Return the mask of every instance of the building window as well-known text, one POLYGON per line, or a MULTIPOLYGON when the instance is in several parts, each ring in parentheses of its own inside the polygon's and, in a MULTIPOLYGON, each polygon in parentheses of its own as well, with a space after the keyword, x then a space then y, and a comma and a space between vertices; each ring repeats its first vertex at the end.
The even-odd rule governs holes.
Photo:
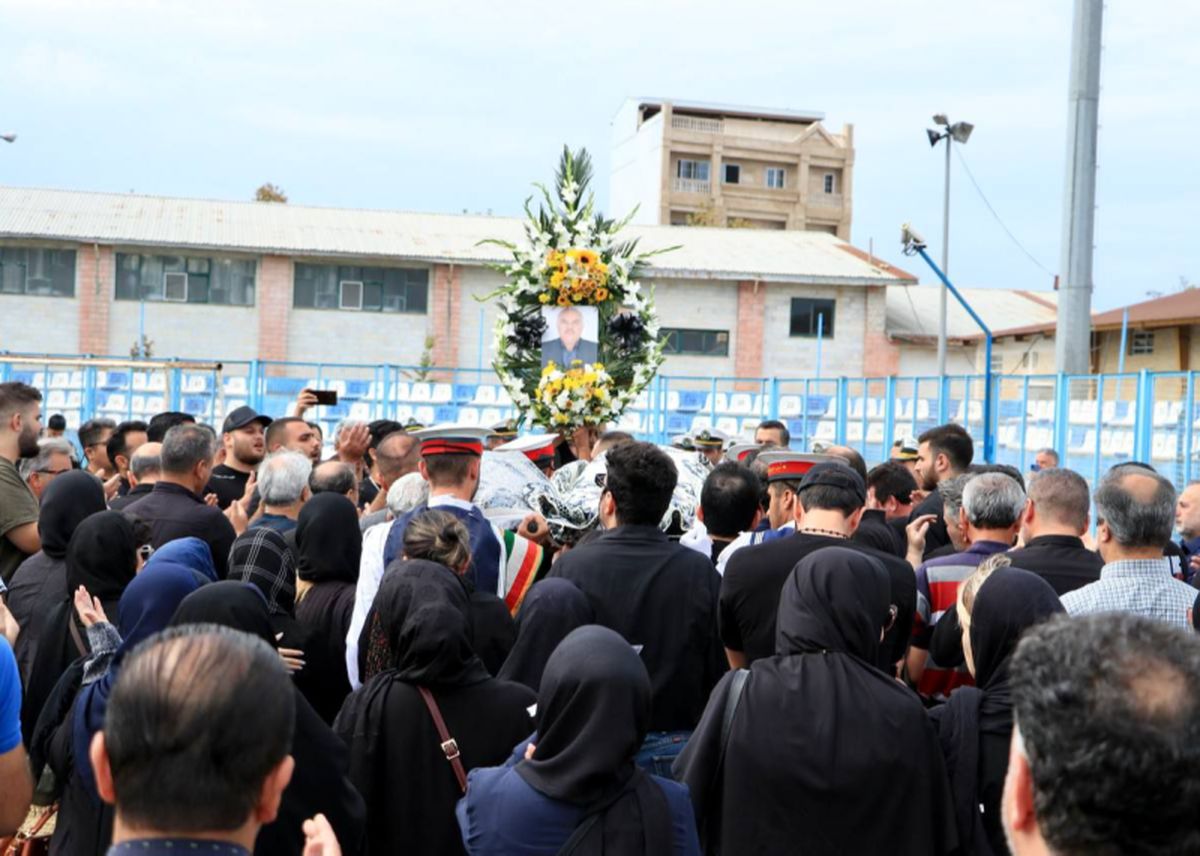
POLYGON ((116 257, 116 298, 123 300, 142 300, 224 305, 252 306, 255 302, 256 261, 242 259, 170 256, 118 253, 116 257))
POLYGON ((1154 341, 1155 335, 1153 331, 1133 331, 1130 336, 1129 341, 1128 352, 1130 356, 1154 354, 1154 341))
POLYGON ((670 328, 662 331, 664 343, 664 353, 673 355, 728 356, 729 350, 729 332, 721 330, 670 328))
POLYGON ((73 297, 75 290, 75 251, 37 248, 0 247, 0 293, 73 297))
POLYGON ((411 313, 422 313, 426 312, 429 272, 423 269, 387 268, 340 265, 321 265, 297 263, 294 267, 294 304, 295 308, 342 309, 360 311, 411 313))
POLYGON ((833 194, 835 191, 835 177, 833 173, 826 173, 824 176, 824 185, 823 189, 825 194, 833 194))
POLYGON ((740 184, 740 165, 732 163, 723 163, 723 182, 729 184, 740 184))
POLYGON ((710 165, 709 161, 705 161, 686 159, 680 159, 677 163, 677 178, 694 180, 699 181, 709 181, 709 175, 710 165))
POLYGON ((1019 366, 1022 370, 1029 371, 1037 370, 1039 363, 1039 352, 1035 351, 1027 351, 1022 355, 1019 366))
POLYGON ((1004 362, 1002 354, 993 353, 991 357, 991 364, 990 369, 991 373, 996 374, 1003 373, 1004 367, 1004 362))
POLYGON ((766 187, 773 189, 783 189, 785 186, 785 169, 780 167, 769 167, 765 169, 766 187))
POLYGON ((831 338, 834 332, 835 310, 835 299, 792 298, 791 303, 790 335, 794 337, 815 337, 820 327, 823 338, 831 338))

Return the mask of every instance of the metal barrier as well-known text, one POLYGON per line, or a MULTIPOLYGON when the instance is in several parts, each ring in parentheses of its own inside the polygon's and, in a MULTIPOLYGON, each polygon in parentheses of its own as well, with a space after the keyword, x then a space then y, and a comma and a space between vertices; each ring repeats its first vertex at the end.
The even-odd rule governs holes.
MULTIPOLYGON (((989 431, 995 439, 994 461, 1026 470, 1040 447, 1056 448, 1063 462, 1093 482, 1112 464, 1133 459, 1149 463, 1181 487, 1200 475, 1200 417, 1196 372, 1137 373, 1092 375, 993 375, 990 424, 985 426, 984 376, 853 378, 762 378, 657 376, 616 426, 655 443, 710 427, 747 440, 761 420, 778 419, 789 427, 794 448, 809 449, 815 441, 855 446, 872 463, 887 458, 892 442, 950 420, 964 425, 979 442, 977 457, 983 459, 983 436, 989 431)), ((272 416, 285 415, 300 389, 308 386, 338 390, 338 406, 316 408, 310 415, 322 424, 329 442, 339 420, 412 419, 428 424, 453 421, 487 425, 520 415, 490 369, 254 361, 134 361, 124 358, 0 354, 0 382, 19 379, 41 389, 46 413, 63 413, 72 429, 89 417, 144 418, 166 409, 186 410, 216 425, 232 409, 245 403, 272 416)))

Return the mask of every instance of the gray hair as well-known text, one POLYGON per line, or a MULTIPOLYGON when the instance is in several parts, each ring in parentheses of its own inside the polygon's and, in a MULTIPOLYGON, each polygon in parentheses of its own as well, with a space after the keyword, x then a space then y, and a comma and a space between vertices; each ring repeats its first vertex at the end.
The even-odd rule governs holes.
POLYGON ((1036 450, 1035 456, 1045 454, 1050 455, 1053 459, 1055 463, 1055 467, 1057 467, 1060 461, 1059 455, 1055 449, 1050 447, 1046 447, 1036 450))
POLYGON ((52 455, 57 454, 67 454, 73 462, 75 458, 75 449, 71 442, 61 437, 46 438, 39 441, 39 450, 36 455, 20 460, 19 473, 22 480, 27 480, 33 473, 42 471, 46 468, 52 455))
POLYGON ((282 449, 266 457, 258 469, 258 489, 264 505, 279 506, 292 505, 300 500, 308 483, 312 468, 311 461, 299 452, 282 449))
POLYGON ((389 489, 387 495, 387 506, 392 515, 396 517, 406 513, 427 500, 429 485, 419 473, 409 473, 394 482, 389 489))
POLYGON ((1032 474, 1028 484, 1028 496, 1039 514, 1043 514, 1054 522, 1069 526, 1082 532, 1086 528, 1090 506, 1090 492, 1086 480, 1073 470, 1062 468, 1048 468, 1032 474))
POLYGON ((184 423, 169 429, 163 439, 160 455, 162 473, 181 474, 189 473, 199 462, 211 460, 215 452, 215 436, 212 430, 206 426, 184 423))
POLYGON ((143 453, 140 448, 133 453, 130 460, 129 469, 133 476, 140 481, 149 476, 157 476, 161 474, 162 468, 161 452, 152 453, 143 453))
POLYGON ((976 476, 972 473, 964 473, 938 482, 937 491, 943 502, 945 516, 952 519, 957 519, 958 513, 962 506, 962 498, 964 489, 967 483, 976 476))
POLYGON ((1025 506, 1026 495, 1016 480, 1002 473, 990 472, 978 475, 969 481, 963 490, 962 503, 970 525, 982 529, 1003 529, 1013 526, 1019 521, 1025 506))
POLYGON ((1142 466, 1132 465, 1119 465, 1112 468, 1103 478, 1095 494, 1095 499, 1098 522, 1106 523, 1118 545, 1129 548, 1146 547, 1162 547, 1170 540, 1174 521, 1176 494, 1173 484, 1155 471, 1142 466), (1155 488, 1151 497, 1137 496, 1125 487, 1126 479, 1139 476, 1155 481, 1155 488))
POLYGON ((86 448, 98 443, 100 437, 106 429, 115 429, 117 423, 113 419, 105 417, 89 419, 81 425, 77 432, 81 445, 86 448))

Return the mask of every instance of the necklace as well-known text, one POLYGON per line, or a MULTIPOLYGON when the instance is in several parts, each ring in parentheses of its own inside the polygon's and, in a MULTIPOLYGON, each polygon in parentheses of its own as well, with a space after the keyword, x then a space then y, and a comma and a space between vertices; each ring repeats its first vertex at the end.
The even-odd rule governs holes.
POLYGON ((832 530, 828 530, 814 527, 807 527, 797 530, 802 533, 825 536, 843 540, 849 540, 850 536, 844 533, 832 530))

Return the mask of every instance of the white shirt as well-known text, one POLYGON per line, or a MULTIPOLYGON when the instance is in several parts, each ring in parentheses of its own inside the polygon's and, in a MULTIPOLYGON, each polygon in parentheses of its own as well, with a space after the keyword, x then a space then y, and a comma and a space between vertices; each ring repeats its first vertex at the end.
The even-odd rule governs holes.
MULTIPOLYGON (((716 566, 717 571, 723 576, 728 560, 738 549, 759 543, 761 533, 750 531, 741 534, 724 549, 718 558, 716 566)), ((795 530, 796 525, 794 521, 790 521, 779 528, 779 531, 790 530, 795 530)))

